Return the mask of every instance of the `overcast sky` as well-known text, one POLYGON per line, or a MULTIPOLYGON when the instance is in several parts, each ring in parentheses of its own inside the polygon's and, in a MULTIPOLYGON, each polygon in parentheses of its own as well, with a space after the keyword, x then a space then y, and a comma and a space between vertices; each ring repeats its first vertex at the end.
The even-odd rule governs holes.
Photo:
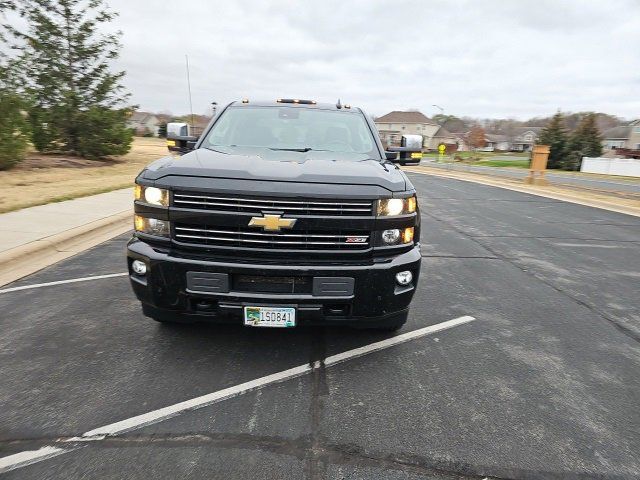
POLYGON ((250 99, 305 98, 333 102, 339 98, 378 116, 394 109, 416 108, 431 116, 439 111, 432 104, 443 106, 445 113, 462 116, 526 118, 554 113, 559 107, 564 111, 597 110, 631 119, 640 117, 640 0, 496 0, 354 1, 338 0, 272 1, 157 1, 107 0, 112 9, 121 13, 114 26, 124 31, 122 55, 117 66, 127 70, 126 85, 133 94, 132 100, 144 110, 187 113, 188 105, 184 55, 189 54, 194 111, 204 114, 212 100, 221 103, 245 97, 250 99))

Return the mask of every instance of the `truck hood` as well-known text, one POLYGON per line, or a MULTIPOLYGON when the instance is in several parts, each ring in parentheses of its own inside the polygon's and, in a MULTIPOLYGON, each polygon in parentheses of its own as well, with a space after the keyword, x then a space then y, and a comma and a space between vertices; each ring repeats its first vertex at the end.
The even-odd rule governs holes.
POLYGON ((198 149, 184 155, 165 157, 150 164, 141 175, 144 179, 167 184, 169 176, 243 180, 289 182, 301 184, 364 185, 381 187, 391 192, 406 191, 407 183, 404 173, 396 165, 373 159, 360 160, 331 158, 340 155, 322 151, 323 158, 315 158, 319 152, 314 152, 314 156, 299 152, 280 151, 267 153, 263 155, 249 154, 227 153, 204 149, 198 149))

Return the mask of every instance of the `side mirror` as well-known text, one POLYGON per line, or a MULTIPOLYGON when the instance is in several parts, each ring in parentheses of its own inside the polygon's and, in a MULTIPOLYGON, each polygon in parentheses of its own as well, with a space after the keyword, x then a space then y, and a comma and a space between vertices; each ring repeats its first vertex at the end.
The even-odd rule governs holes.
POLYGON ((385 151, 386 160, 389 160, 393 162, 397 162, 398 160, 398 152, 394 151, 385 151))
POLYGON ((167 147, 169 151, 181 153, 187 153, 194 150, 196 144, 199 138, 194 136, 167 136, 167 147))

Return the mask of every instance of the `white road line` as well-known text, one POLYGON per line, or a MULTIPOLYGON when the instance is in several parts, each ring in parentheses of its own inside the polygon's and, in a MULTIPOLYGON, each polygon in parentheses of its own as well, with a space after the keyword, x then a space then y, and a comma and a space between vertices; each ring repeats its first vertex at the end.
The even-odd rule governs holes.
POLYGON ((3 473, 51 458, 70 451, 73 449, 63 449, 49 446, 45 446, 38 450, 26 451, 0 458, 0 473, 3 473))
POLYGON ((4 289, 0 289, 0 294, 36 288, 40 288, 50 286, 72 283, 82 282, 102 279, 125 276, 129 274, 126 272, 118 273, 101 275, 84 277, 58 281, 14 287, 4 289))
POLYGON ((82 437, 97 437, 109 435, 116 435, 162 421, 187 411, 200 408, 258 389, 267 385, 284 381, 300 376, 311 371, 311 367, 307 364, 292 368, 231 387, 185 401, 124 420, 85 432, 82 437))
POLYGON ((615 245, 593 244, 588 244, 566 243, 552 243, 557 246, 577 248, 600 248, 609 249, 630 248, 625 245, 615 245))
MULTIPOLYGON (((314 362, 313 367, 307 364, 295 367, 231 387, 188 400, 85 432, 82 436, 67 440, 68 442, 87 441, 94 441, 98 442, 109 436, 117 435, 174 417, 186 412, 194 410, 262 388, 268 385, 281 382, 301 376, 315 369, 320 368, 320 362, 314 362)), ((328 357, 324 361, 325 367, 330 367, 346 361, 429 335, 440 331, 455 327, 476 320, 471 316, 463 316, 448 321, 409 332, 384 340, 328 357)), ((44 447, 37 451, 24 452, 0 459, 0 473, 7 470, 21 467, 71 450, 61 449, 54 447, 44 447), (26 457, 30 463, 24 463, 26 457), (25 454, 24 458, 19 456, 25 454)))
POLYGON ((411 340, 457 326, 475 320, 473 316, 464 316, 406 333, 397 336, 348 351, 328 357, 324 361, 325 367, 327 367, 349 360, 380 350, 396 345, 407 342, 411 340))
MULTIPOLYGON (((89 437, 119 434, 170 418, 186 411, 196 409, 258 389, 270 384, 284 381, 300 376, 320 366, 315 364, 313 368, 307 364, 302 365, 254 380, 166 407, 86 432, 81 437, 89 437)), ((326 358, 324 363, 326 367, 333 365, 418 338, 474 320, 470 315, 458 318, 409 332, 378 342, 354 349, 326 358)))

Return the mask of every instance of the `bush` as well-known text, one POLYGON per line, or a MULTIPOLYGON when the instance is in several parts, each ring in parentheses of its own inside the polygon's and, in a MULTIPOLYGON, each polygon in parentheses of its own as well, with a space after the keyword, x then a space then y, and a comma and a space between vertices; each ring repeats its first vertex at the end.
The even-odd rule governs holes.
POLYGON ((28 124, 23 114, 23 102, 19 97, 13 94, 0 91, 0 170, 5 170, 14 166, 22 160, 23 160, 28 146, 28 124))
POLYGON ((116 110, 100 107, 93 107, 87 111, 78 113, 81 117, 79 124, 77 154, 87 158, 94 159, 101 158, 110 155, 124 155, 130 150, 134 132, 126 126, 126 120, 128 113, 127 109, 116 110))

